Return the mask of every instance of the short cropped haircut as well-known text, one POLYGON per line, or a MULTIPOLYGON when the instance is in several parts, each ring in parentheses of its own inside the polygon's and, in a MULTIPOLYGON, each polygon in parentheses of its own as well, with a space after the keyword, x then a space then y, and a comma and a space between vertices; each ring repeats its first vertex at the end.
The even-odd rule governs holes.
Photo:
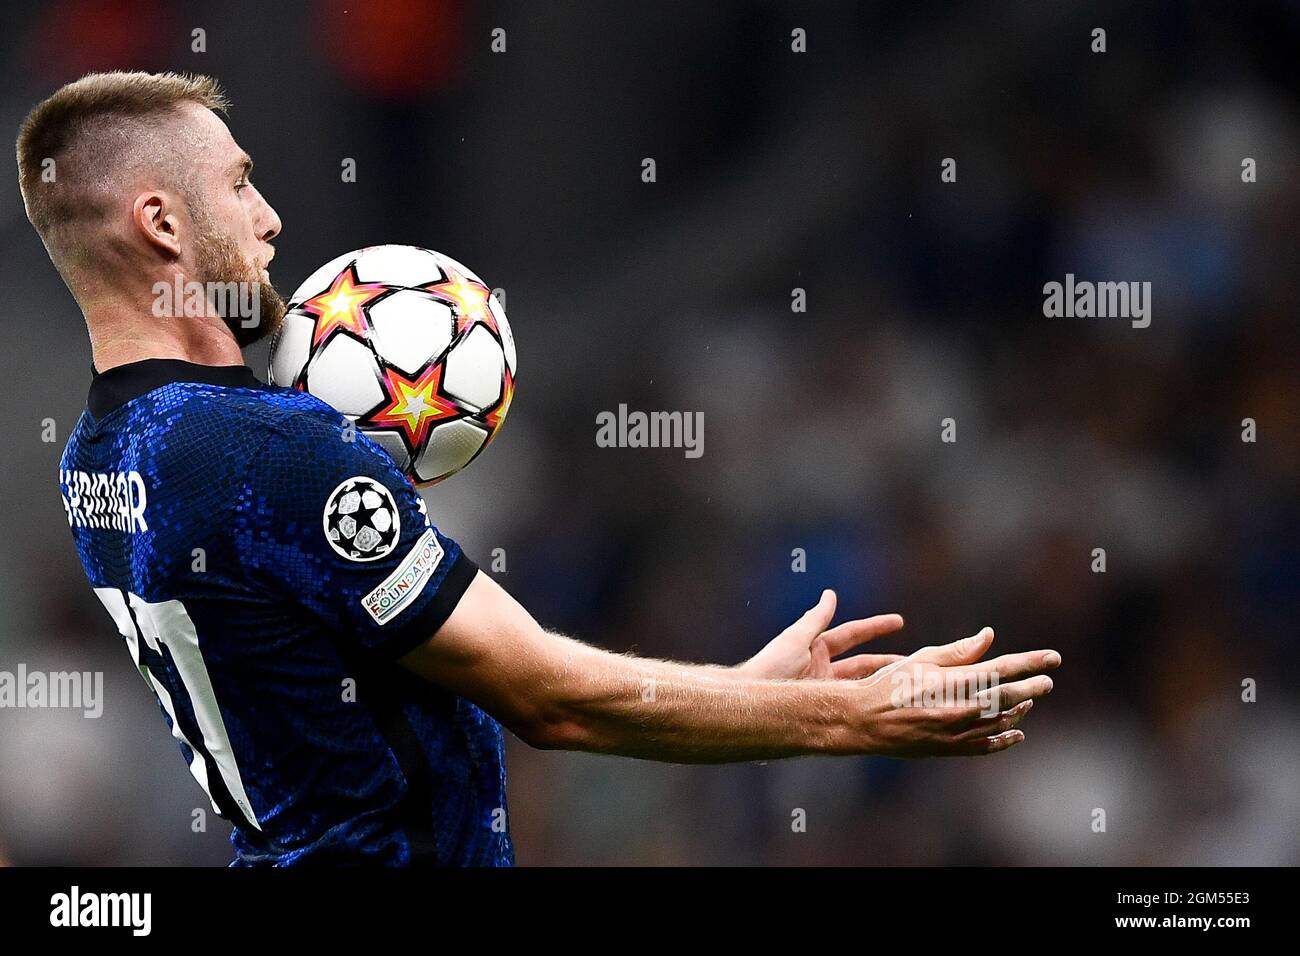
POLYGON ((20 187, 27 214, 58 267, 63 256, 78 252, 76 238, 87 221, 105 212, 105 197, 125 168, 147 161, 165 164, 170 151, 156 135, 164 120, 183 103, 191 102, 224 114, 230 105, 216 81, 207 76, 119 71, 91 74, 64 86, 33 108, 21 125, 16 145, 20 187))

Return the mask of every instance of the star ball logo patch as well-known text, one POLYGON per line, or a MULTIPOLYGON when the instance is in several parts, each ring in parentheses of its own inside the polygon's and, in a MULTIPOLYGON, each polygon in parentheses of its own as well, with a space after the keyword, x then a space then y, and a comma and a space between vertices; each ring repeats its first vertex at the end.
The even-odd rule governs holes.
POLYGON ((326 537, 335 552, 351 561, 364 562, 373 561, 383 557, 392 551, 400 537, 400 516, 395 500, 385 485, 378 481, 364 476, 355 476, 339 484, 327 499, 323 515, 323 526, 326 537))

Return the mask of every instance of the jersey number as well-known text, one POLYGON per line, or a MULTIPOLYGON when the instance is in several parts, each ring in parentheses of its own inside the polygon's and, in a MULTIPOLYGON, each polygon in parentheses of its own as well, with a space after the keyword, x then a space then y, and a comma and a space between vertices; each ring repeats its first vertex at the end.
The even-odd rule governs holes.
POLYGON ((121 589, 95 588, 95 593, 108 610, 129 647, 139 672, 158 698, 171 722, 173 736, 191 751, 190 769, 220 815, 230 816, 226 797, 250 825, 261 830, 246 793, 198 641, 195 625, 181 602, 174 600, 152 603, 121 589), (194 723, 179 711, 160 674, 165 670, 167 656, 190 703, 194 723), (218 771, 219 781, 210 779, 210 767, 218 771), (189 727, 189 734, 182 725, 182 716, 189 727))

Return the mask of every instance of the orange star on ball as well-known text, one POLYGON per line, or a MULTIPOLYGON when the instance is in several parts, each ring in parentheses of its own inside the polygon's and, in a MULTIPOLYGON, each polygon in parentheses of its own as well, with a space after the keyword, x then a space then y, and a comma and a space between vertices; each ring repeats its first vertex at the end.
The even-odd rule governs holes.
POLYGON ((391 367, 386 367, 381 382, 389 402, 387 406, 369 416, 369 425, 399 427, 407 436, 412 448, 420 449, 434 424, 462 416, 463 411, 455 402, 439 393, 445 364, 435 363, 413 381, 391 367))
POLYGON ((501 399, 493 409, 482 417, 489 427, 491 437, 495 437, 495 434, 509 409, 515 389, 513 376, 508 367, 506 367, 501 399))
POLYGON ((443 266, 446 277, 443 281, 424 286, 427 291, 451 304, 455 312, 456 322, 455 332, 457 336, 476 323, 481 322, 489 327, 500 340, 501 335, 498 325, 489 307, 490 290, 482 283, 468 278, 449 266, 443 266))
POLYGON ((370 327, 363 307, 391 291, 389 286, 381 283, 360 283, 353 262, 336 276, 329 289, 305 301, 300 308, 316 316, 312 342, 313 350, 342 329, 364 339, 370 327))

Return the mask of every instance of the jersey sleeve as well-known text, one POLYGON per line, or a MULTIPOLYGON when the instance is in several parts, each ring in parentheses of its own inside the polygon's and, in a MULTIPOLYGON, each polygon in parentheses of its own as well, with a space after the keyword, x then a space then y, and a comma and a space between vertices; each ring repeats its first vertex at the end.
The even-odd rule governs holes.
POLYGON ((455 542, 430 524, 422 498, 385 453, 340 418, 336 423, 323 416, 298 415, 273 432, 247 467, 234 512, 235 553, 249 576, 277 599, 293 602, 345 635, 354 635, 362 648, 391 657, 401 656, 432 636, 451 614, 478 570, 455 542))

